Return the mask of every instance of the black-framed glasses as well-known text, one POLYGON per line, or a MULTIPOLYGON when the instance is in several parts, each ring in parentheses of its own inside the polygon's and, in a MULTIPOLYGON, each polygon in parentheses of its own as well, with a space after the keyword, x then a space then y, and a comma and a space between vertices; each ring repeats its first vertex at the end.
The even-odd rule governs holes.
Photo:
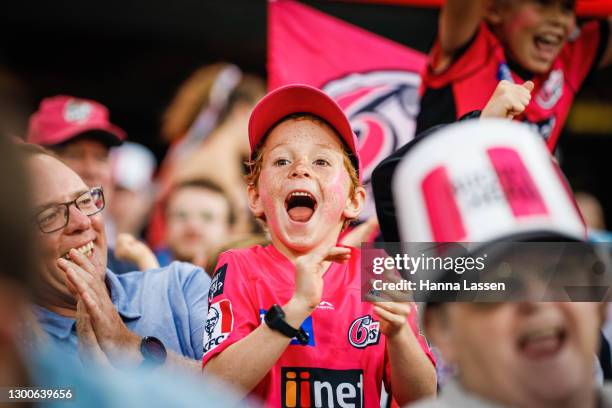
POLYGON ((56 204, 46 208, 41 211, 35 216, 35 220, 42 233, 51 233, 59 230, 65 227, 69 221, 69 209, 71 205, 75 205, 78 210, 83 214, 87 216, 92 216, 103 210, 105 206, 105 202, 102 187, 94 187, 80 195, 74 200, 68 202, 56 204))

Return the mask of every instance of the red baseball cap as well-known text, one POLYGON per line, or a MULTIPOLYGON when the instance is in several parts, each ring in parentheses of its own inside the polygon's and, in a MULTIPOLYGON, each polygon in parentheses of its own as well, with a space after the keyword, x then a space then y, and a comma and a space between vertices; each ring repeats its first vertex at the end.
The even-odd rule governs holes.
POLYGON ((98 102, 69 96, 60 95, 46 98, 42 101, 37 112, 30 117, 27 139, 28 142, 47 146, 61 144, 86 132, 97 131, 95 137, 99 138, 108 146, 119 146, 126 137, 125 131, 110 123, 108 109, 98 102))
POLYGON ((360 179, 362 174, 358 148, 358 141, 344 112, 332 98, 322 91, 314 87, 303 84, 290 84, 275 89, 262 98, 252 111, 249 122, 249 138, 251 154, 258 148, 267 132, 283 119, 289 115, 297 113, 306 113, 319 117, 327 122, 340 136, 345 145, 352 154, 351 159, 360 179))

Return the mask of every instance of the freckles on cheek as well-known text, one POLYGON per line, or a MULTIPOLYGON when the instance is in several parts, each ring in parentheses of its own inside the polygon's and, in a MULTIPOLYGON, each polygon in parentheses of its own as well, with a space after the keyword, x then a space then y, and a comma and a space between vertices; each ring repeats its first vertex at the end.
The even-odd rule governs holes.
POLYGON ((339 213, 341 213, 344 208, 344 204, 347 196, 346 186, 350 181, 348 176, 344 170, 334 175, 332 179, 329 180, 329 189, 330 195, 328 196, 329 206, 327 206, 328 211, 325 211, 325 219, 331 222, 339 222, 339 213))

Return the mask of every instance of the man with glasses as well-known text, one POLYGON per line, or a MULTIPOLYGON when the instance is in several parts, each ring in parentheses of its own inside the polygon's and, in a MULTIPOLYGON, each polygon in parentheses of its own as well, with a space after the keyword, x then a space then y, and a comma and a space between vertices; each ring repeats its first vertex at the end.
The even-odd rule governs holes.
POLYGON ((27 168, 31 174, 33 199, 36 210, 32 221, 38 225, 38 240, 42 254, 42 273, 36 295, 37 306, 35 310, 39 322, 51 339, 72 356, 91 359, 99 363, 130 367, 144 365, 153 367, 162 365, 179 366, 199 372, 204 328, 208 305, 207 296, 210 280, 203 270, 190 264, 176 263, 162 269, 152 270, 146 273, 135 272, 117 275, 107 268, 107 247, 101 212, 104 208, 104 193, 101 187, 88 187, 78 175, 51 153, 33 145, 23 145, 27 168))
MULTIPOLYGON (((107 200, 111 200, 114 187, 110 158, 110 148, 121 145, 126 136, 124 131, 110 122, 108 109, 99 102, 61 95, 43 99, 38 110, 30 118, 27 138, 28 142, 43 146, 53 151, 73 170, 81 177, 87 186, 91 187, 100 186, 104 189, 107 200)), ((114 272, 120 274, 138 269, 135 265, 120 261, 115 256, 113 249, 115 238, 115 230, 113 221, 107 215, 105 222, 109 246, 108 255, 108 265, 114 272)))

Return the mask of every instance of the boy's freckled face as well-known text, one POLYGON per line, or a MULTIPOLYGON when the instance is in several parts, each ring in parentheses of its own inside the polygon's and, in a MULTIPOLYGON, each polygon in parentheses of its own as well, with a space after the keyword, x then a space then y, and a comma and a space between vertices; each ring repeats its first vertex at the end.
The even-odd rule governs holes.
POLYGON ((350 177, 344 163, 343 149, 340 141, 333 130, 327 126, 309 119, 290 119, 276 126, 268 137, 263 147, 263 161, 258 183, 258 193, 267 223, 273 236, 279 239, 283 245, 294 251, 306 251, 313 248, 331 236, 340 232, 344 219, 343 214, 346 207, 351 185, 350 177))
POLYGON ((497 12, 500 20, 497 26, 498 34, 515 60, 526 69, 537 74, 545 73, 550 70, 553 62, 560 52, 575 27, 575 18, 573 10, 567 8, 560 2, 553 2, 547 6, 535 1, 523 0, 509 2, 504 6, 499 6, 497 12))

